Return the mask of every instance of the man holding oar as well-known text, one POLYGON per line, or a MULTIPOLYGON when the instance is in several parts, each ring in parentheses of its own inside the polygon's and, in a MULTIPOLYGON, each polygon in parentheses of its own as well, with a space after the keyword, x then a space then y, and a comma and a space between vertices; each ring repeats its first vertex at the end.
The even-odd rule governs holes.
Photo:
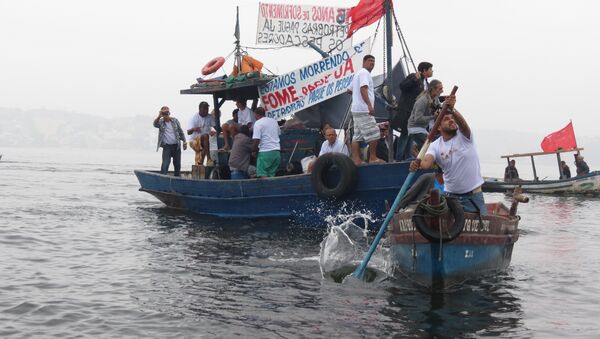
MULTIPOLYGON (((438 129, 441 136, 430 145, 424 158, 420 161, 416 160, 411 163, 410 170, 425 169, 431 168, 435 162, 442 168, 446 194, 459 199, 465 211, 479 213, 484 216, 487 212, 481 187, 484 181, 480 173, 480 166, 479 159, 472 133, 464 117, 458 111, 454 110, 444 116, 438 129)), ((454 96, 450 96, 445 99, 450 100, 449 105, 453 106, 456 100, 454 96)))

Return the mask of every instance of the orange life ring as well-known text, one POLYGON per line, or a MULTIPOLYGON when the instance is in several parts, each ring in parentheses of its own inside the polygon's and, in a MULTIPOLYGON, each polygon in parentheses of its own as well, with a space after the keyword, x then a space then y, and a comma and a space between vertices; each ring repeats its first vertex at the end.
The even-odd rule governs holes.
POLYGON ((217 71, 224 64, 225 60, 223 57, 216 57, 208 62, 202 69, 202 74, 204 75, 208 75, 213 73, 217 71))

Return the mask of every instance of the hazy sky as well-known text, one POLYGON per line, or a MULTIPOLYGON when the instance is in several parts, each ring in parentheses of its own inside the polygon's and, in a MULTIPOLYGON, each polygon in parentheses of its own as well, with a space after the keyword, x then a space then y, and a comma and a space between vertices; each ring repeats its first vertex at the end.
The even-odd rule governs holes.
MULTIPOLYGON (((243 46, 255 46, 258 2, 249 0, 191 1, 162 1, 0 0, 0 107, 27 109, 37 108, 60 109, 89 114, 113 117, 146 114, 151 121, 161 105, 169 105, 176 116, 186 119, 197 109, 197 103, 210 97, 180 95, 179 91, 194 83, 204 64, 215 56, 225 56, 232 51, 235 7, 239 5, 243 46)), ((474 128, 551 132, 564 127, 572 118, 577 135, 598 136, 597 117, 600 111, 595 104, 598 77, 600 73, 600 27, 598 2, 578 0, 562 1, 505 0, 409 1, 394 1, 397 16, 415 62, 426 60, 434 63, 434 77, 443 81, 448 92, 454 83, 460 87, 457 105, 474 128)), ((272 51, 257 50, 250 53, 275 72, 286 72, 321 58, 315 51, 294 48, 272 51)), ((359 1, 324 1, 304 0, 296 3, 351 7, 359 1)), ((374 32, 374 26, 357 33, 355 41, 361 40, 374 32)), ((373 52, 381 66, 382 47, 377 47, 373 52)), ((292 1, 267 0, 271 3, 292 1)))

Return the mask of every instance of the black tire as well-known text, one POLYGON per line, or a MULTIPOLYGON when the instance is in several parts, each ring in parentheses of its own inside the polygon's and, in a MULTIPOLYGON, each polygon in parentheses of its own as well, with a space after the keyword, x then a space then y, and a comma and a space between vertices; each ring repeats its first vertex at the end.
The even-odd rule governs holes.
POLYGON ((454 223, 448 232, 443 232, 440 237, 440 232, 429 227, 425 219, 424 215, 426 212, 424 208, 420 205, 416 207, 413 217, 413 221, 417 229, 421 235, 431 242, 439 242, 441 237, 441 242, 447 242, 453 240, 460 235, 463 229, 465 220, 464 212, 460 203, 457 199, 450 197, 445 197, 447 205, 454 218, 454 223))
POLYGON ((347 155, 340 153, 326 153, 316 159, 312 170, 311 177, 312 184, 318 196, 325 199, 335 199, 340 198, 353 191, 356 185, 357 177, 357 167, 347 155), (336 167, 340 177, 338 181, 333 188, 332 185, 328 185, 326 178, 327 174, 334 165, 336 167))

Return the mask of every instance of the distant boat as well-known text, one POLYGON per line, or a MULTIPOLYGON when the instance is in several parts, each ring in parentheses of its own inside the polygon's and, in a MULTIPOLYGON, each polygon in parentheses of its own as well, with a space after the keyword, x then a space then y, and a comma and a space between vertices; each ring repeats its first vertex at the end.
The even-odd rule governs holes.
POLYGON ((490 203, 486 204, 488 214, 479 218, 479 214, 463 212, 459 202, 447 197, 449 212, 438 217, 432 215, 419 205, 412 205, 396 213, 388 229, 388 240, 390 247, 390 263, 393 271, 429 288, 444 289, 463 282, 468 279, 506 269, 510 263, 514 245, 519 237, 518 225, 520 218, 516 213, 518 203, 529 201, 517 191, 510 209, 501 203, 490 203))
POLYGON ((600 195, 600 171, 593 171, 588 174, 569 178, 564 178, 560 165, 561 161, 560 154, 567 152, 579 152, 584 148, 574 148, 574 149, 555 151, 557 152, 544 152, 504 155, 500 158, 506 158, 509 163, 511 158, 522 157, 530 157, 532 164, 534 180, 526 180, 516 179, 509 181, 497 178, 486 178, 482 188, 484 192, 508 192, 512 191, 517 187, 521 187, 524 192, 531 193, 554 194, 569 194, 596 195, 600 195), (559 173, 557 173, 557 177, 564 179, 546 180, 538 180, 534 159, 534 156, 542 156, 545 155, 557 155, 559 173))

